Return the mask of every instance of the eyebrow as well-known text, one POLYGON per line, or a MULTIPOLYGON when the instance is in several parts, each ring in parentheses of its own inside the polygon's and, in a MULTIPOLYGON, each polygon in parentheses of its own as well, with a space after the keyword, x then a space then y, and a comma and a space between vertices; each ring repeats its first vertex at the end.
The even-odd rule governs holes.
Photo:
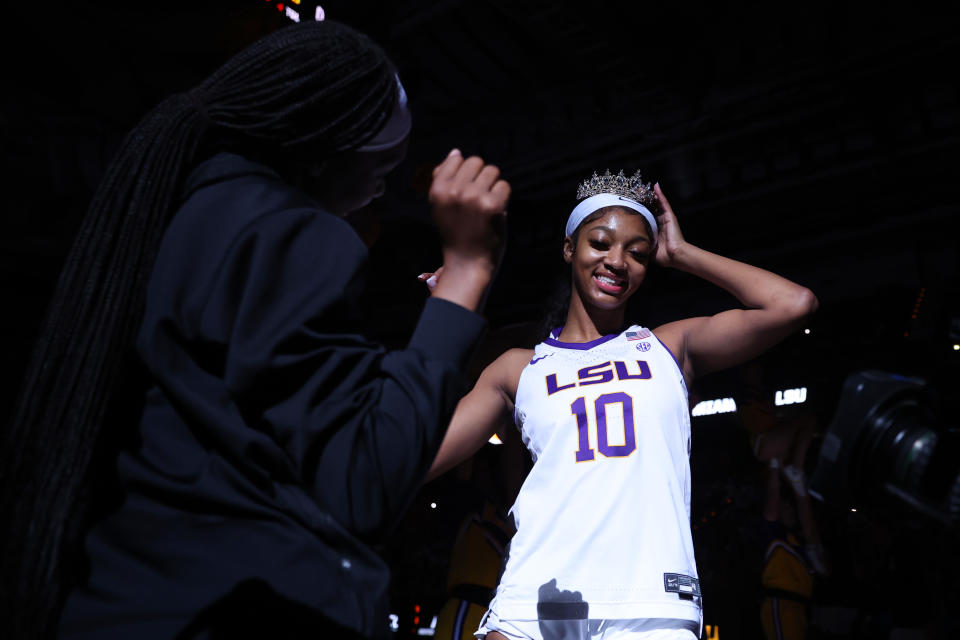
MULTIPOLYGON (((644 241, 648 244, 652 244, 652 241, 647 236, 638 235, 625 244, 633 244, 639 241, 644 241)), ((615 233, 613 229, 605 226, 597 226, 591 228, 590 231, 602 230, 612 234, 615 233)))

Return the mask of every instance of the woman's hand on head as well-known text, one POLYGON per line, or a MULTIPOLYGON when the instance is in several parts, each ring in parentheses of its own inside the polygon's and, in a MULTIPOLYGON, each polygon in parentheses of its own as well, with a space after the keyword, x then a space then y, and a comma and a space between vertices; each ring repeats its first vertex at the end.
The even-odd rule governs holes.
POLYGON ((672 266, 677 256, 686 245, 685 241, 672 208, 658 183, 654 185, 655 193, 661 205, 662 213, 657 216, 658 232, 658 240, 654 260, 656 264, 663 266, 672 266))

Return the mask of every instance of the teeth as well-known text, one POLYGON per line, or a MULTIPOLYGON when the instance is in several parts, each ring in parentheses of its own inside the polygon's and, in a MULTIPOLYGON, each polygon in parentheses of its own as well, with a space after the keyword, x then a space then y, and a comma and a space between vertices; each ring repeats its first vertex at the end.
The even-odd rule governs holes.
POLYGON ((614 286, 618 286, 620 284, 616 280, 602 275, 595 276, 600 281, 607 284, 614 286))

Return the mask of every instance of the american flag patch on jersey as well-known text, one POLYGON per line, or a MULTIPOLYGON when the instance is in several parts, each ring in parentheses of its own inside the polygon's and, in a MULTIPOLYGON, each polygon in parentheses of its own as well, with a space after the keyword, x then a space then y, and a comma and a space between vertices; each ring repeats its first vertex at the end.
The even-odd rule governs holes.
POLYGON ((626 337, 628 341, 637 340, 647 338, 651 336, 651 332, 647 329, 644 329, 638 332, 627 332, 626 337))

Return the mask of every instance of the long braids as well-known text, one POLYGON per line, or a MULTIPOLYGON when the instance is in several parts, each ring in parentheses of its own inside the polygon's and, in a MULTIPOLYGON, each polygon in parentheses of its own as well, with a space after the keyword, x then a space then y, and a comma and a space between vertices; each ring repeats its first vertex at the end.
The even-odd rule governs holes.
POLYGON ((163 100, 128 134, 96 192, 64 266, 39 335, 12 418, 0 438, 0 583, 0 616, 10 637, 40 637, 52 631, 65 583, 64 548, 77 521, 82 519, 82 494, 118 382, 124 377, 144 306, 146 285, 165 229, 179 200, 183 181, 202 154, 223 146, 258 157, 320 159, 361 146, 384 125, 397 99, 394 68, 382 50, 365 37, 340 24, 325 22, 292 25, 265 37, 239 53, 195 89, 163 100))

